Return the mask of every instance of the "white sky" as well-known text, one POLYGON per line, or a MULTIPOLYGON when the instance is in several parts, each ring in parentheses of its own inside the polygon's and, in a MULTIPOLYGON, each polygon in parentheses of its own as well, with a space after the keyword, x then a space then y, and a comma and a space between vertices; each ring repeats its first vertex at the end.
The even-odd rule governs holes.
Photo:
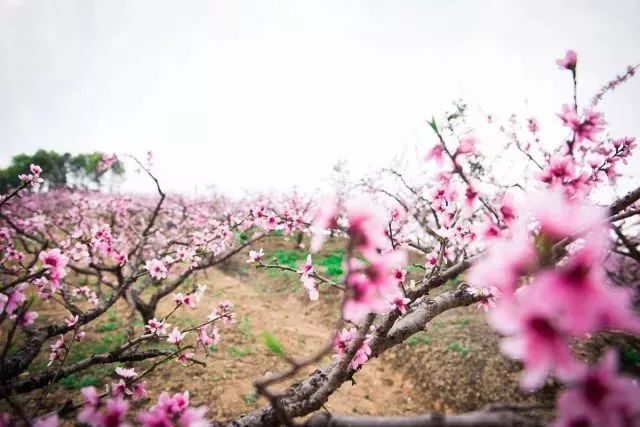
MULTIPOLYGON (((462 97, 473 108, 506 117, 509 113, 535 114, 552 135, 564 135, 554 114, 570 97, 569 73, 559 71, 554 62, 569 47, 579 54, 579 102, 589 100, 599 87, 630 64, 640 63, 640 1, 379 1, 255 2, 231 1, 0 0, 0 165, 6 165, 12 155, 44 148, 65 151, 155 152, 155 169, 165 188, 188 191, 209 185, 238 194, 243 188, 258 190, 299 188, 312 189, 328 176, 338 157, 346 159, 355 175, 385 165, 392 157, 418 144, 424 152, 434 141, 424 121, 448 108, 451 100, 462 97)), ((640 77, 607 96, 601 105, 613 135, 640 135, 640 77)), ((149 181, 133 175, 127 189, 151 190, 149 181)))

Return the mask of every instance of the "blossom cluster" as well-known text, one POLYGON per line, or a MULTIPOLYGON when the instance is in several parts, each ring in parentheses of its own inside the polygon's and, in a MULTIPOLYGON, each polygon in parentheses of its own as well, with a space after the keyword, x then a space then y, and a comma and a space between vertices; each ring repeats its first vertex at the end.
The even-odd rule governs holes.
MULTIPOLYGON (((347 273, 345 281, 347 288, 348 296, 343 306, 343 319, 357 323, 368 313, 383 313, 389 311, 390 304, 398 298, 402 298, 401 290, 395 272, 406 264, 406 252, 402 249, 396 249, 389 246, 383 214, 369 207, 363 203, 351 203, 346 208, 346 223, 345 230, 349 240, 349 253, 345 262, 347 273)), ((321 207, 312 226, 314 231, 312 249, 319 249, 328 228, 338 223, 338 210, 334 204, 321 207)))
POLYGON ((44 182, 44 180, 39 176, 42 172, 42 168, 38 165, 32 164, 30 166, 30 172, 32 173, 26 174, 20 174, 18 177, 20 181, 31 186, 35 187, 44 182))
POLYGON ((506 336, 500 345, 506 354, 523 362, 525 370, 521 380, 522 387, 528 390, 539 388, 550 373, 571 387, 559 397, 561 425, 570 425, 585 416, 593 425, 620 425, 603 423, 604 418, 614 413, 631 416, 638 411, 637 396, 639 389, 613 371, 614 362, 607 356, 606 368, 590 369, 571 354, 570 341, 603 331, 614 330, 640 334, 640 318, 632 310, 632 294, 626 289, 617 287, 608 282, 603 262, 607 252, 608 225, 602 209, 573 198, 569 199, 560 189, 552 189, 530 197, 523 216, 511 231, 511 235, 495 242, 489 249, 483 260, 472 267, 467 276, 468 282, 495 301, 495 307, 489 311, 489 318, 494 328, 506 336), (591 390, 581 392, 580 387, 587 383, 591 390), (607 383, 622 384, 619 388, 606 386, 607 383), (621 390, 632 390, 632 394, 619 394, 621 390), (588 411, 575 411, 575 407, 585 407, 588 411), (556 266, 557 253, 563 254, 556 266), (599 393, 595 399, 588 393, 599 393))

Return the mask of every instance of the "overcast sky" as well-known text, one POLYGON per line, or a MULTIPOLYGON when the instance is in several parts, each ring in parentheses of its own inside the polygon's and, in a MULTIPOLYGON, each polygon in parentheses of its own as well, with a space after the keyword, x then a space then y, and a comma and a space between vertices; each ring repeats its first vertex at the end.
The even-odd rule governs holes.
MULTIPOLYGON (((415 145, 426 148, 434 142, 424 120, 447 109, 451 100, 462 97, 474 110, 506 116, 512 112, 537 116, 552 138, 564 135, 553 113, 572 98, 568 73, 559 71, 553 61, 571 47, 579 54, 579 100, 590 98, 606 81, 640 59, 640 1, 333 1, 180 1, 0 0, 0 165, 6 165, 12 155, 44 148, 60 151, 154 152, 157 174, 167 189, 189 191, 212 184, 225 191, 287 189, 294 185, 308 190, 319 184, 339 158, 346 159, 356 174, 385 165, 392 157, 415 145)), ((640 135, 640 78, 636 78, 601 102, 613 135, 640 135)), ((142 177, 132 177, 127 189, 152 189, 142 177)), ((482 140, 482 144, 495 145, 500 141, 482 140)))

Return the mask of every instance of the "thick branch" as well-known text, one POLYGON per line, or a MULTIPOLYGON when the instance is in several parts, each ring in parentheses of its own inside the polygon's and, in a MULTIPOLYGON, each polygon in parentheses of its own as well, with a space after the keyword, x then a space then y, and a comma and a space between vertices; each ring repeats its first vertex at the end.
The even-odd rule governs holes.
POLYGON ((315 415, 304 424, 305 427, 474 427, 478 426, 491 427, 520 426, 525 427, 543 426, 540 422, 512 411, 477 411, 454 415, 444 415, 435 413, 418 416, 387 417, 381 416, 347 416, 333 415, 329 413, 323 413, 315 415))
MULTIPOLYGON (((283 393, 284 397, 280 401, 282 407, 290 418, 306 415, 321 408, 331 394, 337 390, 342 384, 350 379, 357 370, 343 366, 345 360, 341 358, 315 371, 305 380, 292 386, 283 393)), ((469 305, 479 299, 468 292, 464 285, 453 291, 446 292, 419 308, 404 320, 399 321, 386 336, 375 336, 370 344, 372 351, 371 357, 376 357, 414 333, 424 329, 425 325, 437 315, 452 308, 469 305)), ((228 427, 268 426, 277 425, 278 421, 277 413, 270 404, 260 409, 229 423, 228 427)), ((392 311, 388 316, 395 315, 392 311)))
POLYGON ((60 369, 58 375, 56 375, 56 370, 50 370, 20 381, 16 384, 12 391, 16 393, 25 393, 45 386, 51 382, 54 378, 56 382, 72 374, 86 369, 94 365, 118 362, 128 362, 139 361, 166 355, 172 354, 171 350, 152 349, 135 353, 121 354, 114 352, 96 355, 91 356, 76 363, 64 367, 60 369))
POLYGON ((640 187, 639 187, 631 191, 621 198, 615 201, 610 207, 610 212, 612 215, 616 215, 640 199, 640 187))

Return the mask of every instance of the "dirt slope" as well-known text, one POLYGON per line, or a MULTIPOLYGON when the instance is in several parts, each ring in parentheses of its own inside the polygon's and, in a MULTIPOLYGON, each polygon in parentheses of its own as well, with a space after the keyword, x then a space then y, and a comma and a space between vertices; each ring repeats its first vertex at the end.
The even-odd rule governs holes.
MULTIPOLYGON (((323 302, 307 302, 296 295, 264 291, 230 277, 217 270, 209 270, 207 279, 198 280, 199 283, 208 283, 207 295, 201 302, 198 308, 187 313, 190 318, 203 319, 219 299, 228 299, 238 304, 238 321, 236 325, 222 329, 222 340, 217 351, 208 358, 206 367, 194 366, 186 369, 176 363, 148 380, 148 388, 153 391, 151 397, 153 401, 160 390, 180 391, 189 388, 194 402, 208 404, 213 419, 225 419, 250 411, 263 404, 263 400, 255 401, 252 383, 259 376, 283 367, 284 363, 264 346, 261 332, 268 331, 274 334, 289 354, 302 356, 322 347, 331 334, 331 326, 319 305, 323 302)), ((356 376, 356 386, 346 385, 332 397, 326 407, 338 413, 379 414, 399 414, 419 412, 423 409, 412 394, 416 388, 400 372, 393 369, 385 358, 373 361, 356 376)), ((169 302, 160 311, 169 309, 169 302)), ((326 357, 322 363, 327 363, 330 359, 326 357)), ((304 374, 311 372, 314 368, 309 368, 304 374)))

